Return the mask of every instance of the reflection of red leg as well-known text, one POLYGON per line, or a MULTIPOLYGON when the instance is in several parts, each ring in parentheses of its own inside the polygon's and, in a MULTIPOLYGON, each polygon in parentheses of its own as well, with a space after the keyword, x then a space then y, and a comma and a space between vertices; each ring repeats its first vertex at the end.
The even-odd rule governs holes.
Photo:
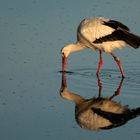
POLYGON ((119 95, 120 94, 120 90, 121 90, 123 83, 124 79, 123 77, 118 88, 116 92, 115 90, 115 95, 119 95))
POLYGON ((122 77, 123 78, 124 78, 124 74, 121 61, 117 56, 114 56, 116 55, 112 52, 111 54, 116 62, 117 62, 117 64, 119 67, 122 77))
POLYGON ((98 75, 103 64, 102 53, 101 49, 99 52, 100 52, 100 58, 99 56, 100 60, 99 61, 97 70, 96 75, 98 75))
POLYGON ((122 78, 120 83, 119 86, 115 92, 116 93, 109 98, 112 99, 114 97, 119 95, 123 84, 124 78, 122 78))
POLYGON ((98 83, 99 89, 98 97, 101 97, 102 88, 102 84, 100 80, 100 78, 97 74, 98 83))

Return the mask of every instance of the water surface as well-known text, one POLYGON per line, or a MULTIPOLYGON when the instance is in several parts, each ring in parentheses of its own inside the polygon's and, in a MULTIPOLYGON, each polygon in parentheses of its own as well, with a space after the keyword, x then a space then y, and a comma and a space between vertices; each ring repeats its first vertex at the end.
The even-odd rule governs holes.
MULTIPOLYGON (((90 131, 83 129, 76 123, 74 114, 75 110, 75 104, 62 98, 59 93, 61 86, 61 59, 61 55, 60 51, 63 46, 68 43, 75 42, 76 36, 76 29, 79 23, 83 18, 93 16, 103 16, 117 20, 119 20, 128 25, 133 32, 140 35, 140 21, 139 17, 140 9, 139 10, 140 1, 123 0, 125 1, 117 0, 118 1, 107 0, 94 0, 80 1, 70 0, 72 1, 44 0, 12 0, 0 0, 0 7, 0 82, 0 137, 1 140, 28 140, 32 139, 37 140, 39 139, 44 140, 48 139, 52 140, 61 139, 75 140, 94 139, 100 140, 105 139, 126 139, 128 140, 140 138, 140 121, 139 117, 129 121, 125 125, 110 130, 96 131, 90 131)), ((75 92, 81 96, 88 99, 98 95, 98 88, 97 78, 95 74, 98 61, 98 53, 87 49, 87 50, 73 54, 69 57, 68 66, 68 70, 73 73, 67 73, 67 82, 69 90, 75 92)), ((140 49, 135 50, 131 48, 120 51, 116 49, 115 53, 122 61, 126 77, 123 83, 120 95, 115 97, 114 100, 130 107, 131 108, 136 108, 140 106, 139 102, 140 98, 140 68, 139 57, 140 49)), ((104 55, 104 65, 100 76, 102 83, 102 92, 103 96, 108 97, 112 95, 119 85, 121 79, 119 71, 113 59, 108 55, 104 55)))

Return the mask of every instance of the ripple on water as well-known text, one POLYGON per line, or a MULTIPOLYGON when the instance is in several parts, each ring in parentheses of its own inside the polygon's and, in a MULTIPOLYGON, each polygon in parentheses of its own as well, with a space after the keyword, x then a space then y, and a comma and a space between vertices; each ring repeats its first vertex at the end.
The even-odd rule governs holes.
MULTIPOLYGON (((98 88, 98 86, 96 74, 96 69, 90 68, 83 68, 79 69, 75 69, 68 72, 67 73, 67 78, 68 76, 71 80, 73 85, 77 87, 77 88, 96 89, 98 88)), ((124 72, 126 73, 125 74, 126 78, 124 79, 122 91, 124 92, 126 96, 130 95, 134 97, 140 96, 140 92, 139 94, 140 88, 140 79, 139 77, 140 73, 138 70, 132 71, 133 70, 128 70, 124 72)), ((103 69, 100 74, 100 79, 102 83, 103 87, 106 92, 113 92, 113 90, 117 89, 117 87, 121 81, 121 75, 119 71, 115 69, 103 69)))

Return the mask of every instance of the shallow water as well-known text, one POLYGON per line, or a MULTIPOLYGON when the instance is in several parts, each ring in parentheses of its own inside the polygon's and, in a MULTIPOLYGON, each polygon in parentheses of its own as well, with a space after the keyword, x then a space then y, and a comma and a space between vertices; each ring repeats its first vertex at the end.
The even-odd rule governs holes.
MULTIPOLYGON (((60 95, 59 91, 61 87, 61 55, 60 50, 64 45, 75 41, 76 31, 77 26, 83 18, 93 16, 99 16, 99 15, 119 20, 128 25, 132 31, 140 35, 140 21, 139 17, 140 9, 139 10, 140 1, 134 1, 133 4, 131 0, 117 1, 107 0, 103 1, 99 0, 94 0, 80 1, 80 4, 74 0, 69 1, 45 0, 40 1, 38 0, 16 0, 10 1, 1 0, 0 5, 0 66, 0 121, 0 140, 28 140, 32 139, 51 140, 62 139, 73 140, 78 139, 82 140, 87 139, 95 139, 99 140, 106 139, 126 139, 128 140, 140 138, 140 118, 138 117, 129 121, 124 125, 110 130, 90 131, 82 128, 76 123, 75 116, 75 104, 70 101, 63 99, 60 95)), ((68 62, 67 85, 69 90, 87 99, 98 96, 98 91, 99 89, 96 74, 95 76, 98 60, 98 52, 93 52, 88 49, 82 52, 78 52, 71 55, 68 62)), ((112 99, 124 105, 129 105, 129 108, 135 108, 140 107, 140 61, 139 57, 140 49, 135 50, 130 48, 121 51, 117 50, 115 52, 118 57, 122 60, 126 78, 124 79, 120 94, 112 99)), ((121 81, 120 73, 113 59, 108 55, 104 54, 104 65, 101 72, 100 77, 102 85, 102 97, 111 97, 117 89, 121 81)))

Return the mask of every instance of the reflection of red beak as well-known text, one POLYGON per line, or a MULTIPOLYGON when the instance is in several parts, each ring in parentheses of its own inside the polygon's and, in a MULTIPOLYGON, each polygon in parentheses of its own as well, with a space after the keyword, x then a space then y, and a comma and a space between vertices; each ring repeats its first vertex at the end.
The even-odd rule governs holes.
POLYGON ((62 72, 66 72, 67 59, 67 57, 63 56, 62 57, 62 72))
POLYGON ((64 72, 62 72, 62 82, 61 86, 62 88, 66 88, 67 86, 66 77, 66 73, 64 72))

